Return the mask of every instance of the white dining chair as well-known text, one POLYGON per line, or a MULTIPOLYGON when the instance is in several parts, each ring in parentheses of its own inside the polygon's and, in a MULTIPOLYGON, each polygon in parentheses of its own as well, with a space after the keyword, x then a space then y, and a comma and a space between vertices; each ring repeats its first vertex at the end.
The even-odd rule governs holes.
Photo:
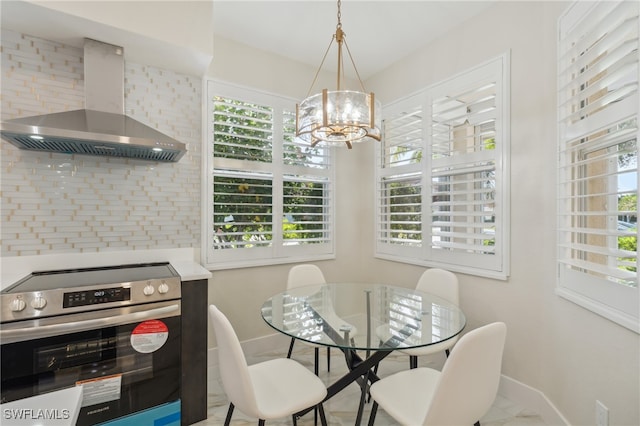
MULTIPOLYGON (((431 268, 423 272, 416 285, 416 290, 428 293, 433 294, 457 306, 459 305, 459 288, 457 276, 452 272, 447 270, 436 268, 431 268)), ((410 364, 410 368, 418 368, 418 356, 425 356, 443 352, 448 356, 451 349, 458 340, 458 335, 447 340, 428 346, 398 351, 409 356, 410 364)))
POLYGON ((222 385, 230 403, 224 425, 229 425, 235 407, 247 415, 258 419, 258 425, 264 425, 269 420, 292 416, 293 424, 297 424, 297 413, 311 407, 316 407, 319 412, 322 425, 327 425, 322 403, 327 394, 326 386, 319 378, 298 362, 285 358, 277 358, 248 366, 239 340, 229 320, 215 305, 210 305, 209 311, 218 347, 219 368, 222 385))
MULTIPOLYGON (((287 289, 293 289, 304 286, 309 286, 326 283, 324 275, 318 266, 311 264, 301 264, 293 266, 289 271, 287 282, 287 289)), ((333 309, 329 309, 322 312, 323 319, 329 324, 337 330, 344 329, 346 325, 349 329, 349 334, 352 339, 357 332, 357 328, 338 317, 333 309)), ((319 373, 319 350, 321 346, 305 342, 305 343, 314 347, 314 371, 317 376, 319 373)), ((296 338, 291 338, 290 344, 288 349, 287 358, 291 357, 296 338)), ((330 348, 327 346, 327 371, 330 371, 330 348)))
MULTIPOLYGON (((457 306, 459 305, 459 293, 458 278, 453 272, 437 268, 432 268, 424 271, 416 285, 416 290, 423 292, 432 294, 457 306)), ((409 349, 398 349, 398 352, 409 356, 409 364, 410 368, 418 368, 418 356, 425 356, 443 352, 448 356, 451 349, 458 339, 458 335, 447 340, 427 346, 409 349)), ((377 334, 380 339, 384 341, 390 337, 389 327, 385 324, 377 328, 377 334)))
POLYGON ((463 336, 452 350, 441 371, 425 367, 401 371, 379 380, 371 385, 370 394, 374 401, 368 425, 373 426, 378 406, 402 425, 417 426, 454 426, 479 424, 478 420, 488 412, 496 396, 500 379, 502 359, 507 329, 505 323, 497 322, 472 330, 463 336))

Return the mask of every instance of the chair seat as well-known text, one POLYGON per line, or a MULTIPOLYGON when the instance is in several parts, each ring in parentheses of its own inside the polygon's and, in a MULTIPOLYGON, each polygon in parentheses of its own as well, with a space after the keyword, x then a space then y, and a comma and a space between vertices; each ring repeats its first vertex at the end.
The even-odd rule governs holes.
POLYGON ((428 411, 430 403, 435 391, 441 372, 434 369, 422 367, 410 370, 401 371, 374 383, 370 389, 371 396, 387 413, 401 424, 411 426, 422 425, 428 411))
POLYGON ((286 358, 270 360, 249 366, 249 373, 253 382, 259 409, 261 413, 260 418, 266 420, 287 417, 294 413, 315 405, 326 396, 327 390, 322 380, 296 361, 286 358), (274 386, 275 382, 279 386, 274 386))
POLYGON ((451 349, 458 340, 458 335, 450 339, 431 345, 422 347, 407 349, 401 349, 398 351, 406 355, 415 356, 422 356, 429 355, 446 351, 447 349, 451 349))
POLYGON ((471 425, 487 413, 495 399, 499 387, 502 358, 506 336, 506 325, 501 322, 495 322, 473 330, 461 337, 447 359, 442 371, 429 368, 416 368, 400 372, 376 381, 370 388, 370 394, 374 401, 368 425, 374 425, 378 405, 402 425, 418 426, 416 425, 450 426, 471 425))
MULTIPOLYGON (((397 352, 412 356, 421 356, 439 353, 452 348, 458 339, 458 335, 452 338, 435 344, 416 348, 406 349, 398 349, 397 352)), ((382 324, 376 328, 376 334, 379 339, 384 342, 393 336, 389 330, 389 324, 382 324)))

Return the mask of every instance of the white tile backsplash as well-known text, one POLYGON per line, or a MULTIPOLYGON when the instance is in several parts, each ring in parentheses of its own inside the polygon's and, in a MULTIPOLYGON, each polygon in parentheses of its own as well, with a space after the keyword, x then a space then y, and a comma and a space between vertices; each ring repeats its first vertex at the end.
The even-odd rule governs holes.
MULTIPOLYGON (((1 257, 70 253, 86 253, 108 251, 164 249, 200 247, 200 190, 202 82, 200 78, 142 65, 125 62, 125 110, 128 115, 186 144, 188 152, 178 163, 157 163, 126 159, 22 151, 5 141, 0 142, 1 182, 1 257)), ((84 74, 82 49, 2 29, 1 51, 2 69, 2 120, 84 108, 84 74)))

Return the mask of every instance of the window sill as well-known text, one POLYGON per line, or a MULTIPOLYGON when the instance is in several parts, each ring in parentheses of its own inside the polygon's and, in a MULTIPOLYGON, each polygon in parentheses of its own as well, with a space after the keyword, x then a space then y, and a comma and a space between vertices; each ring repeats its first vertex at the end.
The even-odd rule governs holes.
POLYGON ((483 270, 466 266, 419 259, 411 258, 385 253, 375 253, 374 258, 390 261, 432 268, 434 267, 441 268, 454 272, 475 276, 494 279, 496 280, 507 281, 509 277, 506 272, 500 271, 483 270))
POLYGON ((624 313, 612 308, 609 306, 596 301, 576 292, 563 287, 556 287, 556 294, 586 309, 607 319, 632 331, 640 335, 640 319, 624 313))

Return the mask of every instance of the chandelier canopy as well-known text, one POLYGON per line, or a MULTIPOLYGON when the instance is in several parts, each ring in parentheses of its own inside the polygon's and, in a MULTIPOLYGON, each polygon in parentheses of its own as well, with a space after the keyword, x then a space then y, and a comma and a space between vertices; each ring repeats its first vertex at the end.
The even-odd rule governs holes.
POLYGON ((375 100, 374 93, 366 93, 362 82, 348 47, 342 27, 341 18, 341 0, 338 0, 338 21, 335 32, 319 67, 306 98, 296 108, 296 136, 314 147, 321 142, 331 146, 345 146, 351 149, 353 143, 372 140, 381 141, 380 122, 380 103, 375 100), (338 49, 337 74, 337 87, 335 91, 324 89, 319 93, 309 96, 334 40, 337 44, 338 49), (344 78, 343 44, 345 46, 359 82, 362 91, 343 90, 344 78))

